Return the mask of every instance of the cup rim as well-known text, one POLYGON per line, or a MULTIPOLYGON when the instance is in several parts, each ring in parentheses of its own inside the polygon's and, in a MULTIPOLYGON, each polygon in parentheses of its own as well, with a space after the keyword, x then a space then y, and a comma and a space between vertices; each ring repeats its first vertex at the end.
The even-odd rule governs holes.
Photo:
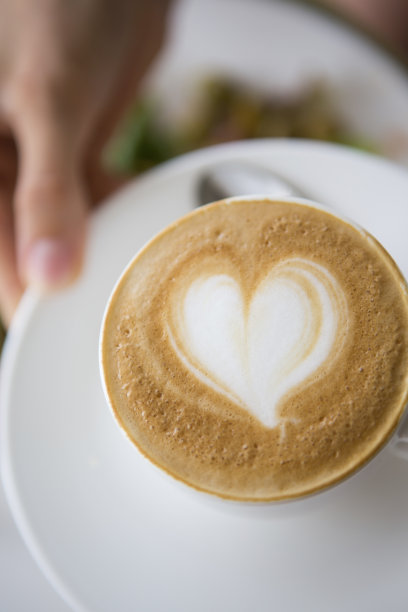
POLYGON ((277 506, 302 501, 329 491, 361 472, 388 446, 408 410, 408 381, 400 411, 394 422, 385 435, 377 445, 360 463, 325 484, 310 488, 302 492, 271 498, 245 498, 223 494, 200 487, 183 479, 166 468, 145 452, 141 445, 132 438, 116 412, 113 405, 105 375, 104 344, 108 315, 115 296, 137 259, 157 241, 163 236, 192 216, 203 214, 207 209, 221 205, 233 205, 242 202, 250 202, 291 203, 301 205, 325 212, 356 230, 365 239, 369 241, 391 266, 399 281, 400 289, 404 292, 408 305, 408 283, 397 264, 390 254, 376 238, 358 223, 328 206, 305 197, 293 196, 274 197, 263 194, 249 194, 251 195, 235 196, 212 202, 192 210, 169 224, 149 239, 133 256, 121 272, 108 298, 102 318, 99 337, 99 369, 104 395, 112 416, 125 437, 149 464, 178 483, 201 495, 209 496, 223 503, 231 503, 235 505, 264 506, 277 506))

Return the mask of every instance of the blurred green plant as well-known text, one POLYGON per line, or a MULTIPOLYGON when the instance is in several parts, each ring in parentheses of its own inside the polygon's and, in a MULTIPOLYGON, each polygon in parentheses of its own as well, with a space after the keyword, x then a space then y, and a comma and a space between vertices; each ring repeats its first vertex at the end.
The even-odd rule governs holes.
POLYGON ((157 121, 158 109, 152 101, 145 99, 138 102, 127 116, 110 143, 105 153, 105 160, 108 166, 121 173, 139 173, 163 162, 177 155, 176 140, 158 126, 157 121))
POLYGON ((370 151, 376 151, 375 145, 350 132, 340 120, 324 83, 313 83, 301 93, 295 96, 273 96, 253 90, 242 84, 221 76, 204 80, 199 88, 197 100, 186 117, 170 127, 163 120, 163 103, 148 97, 138 102, 131 111, 106 150, 106 162, 111 169, 126 174, 135 174, 152 167, 180 154, 211 145, 230 141, 257 138, 306 138, 338 143, 370 151))

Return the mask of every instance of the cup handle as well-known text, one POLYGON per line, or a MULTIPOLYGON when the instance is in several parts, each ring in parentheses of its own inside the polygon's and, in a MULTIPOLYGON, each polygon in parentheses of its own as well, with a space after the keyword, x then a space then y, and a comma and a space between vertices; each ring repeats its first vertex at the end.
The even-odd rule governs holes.
POLYGON ((406 460, 408 460, 408 411, 407 411, 397 429, 394 435, 391 440, 390 447, 391 451, 395 454, 401 457, 406 460))

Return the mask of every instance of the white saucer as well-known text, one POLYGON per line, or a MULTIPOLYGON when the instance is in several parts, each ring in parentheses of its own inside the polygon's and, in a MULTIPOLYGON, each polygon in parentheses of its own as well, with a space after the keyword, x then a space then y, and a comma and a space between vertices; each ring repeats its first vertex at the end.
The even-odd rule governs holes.
POLYGON ((267 519, 230 513, 197 500, 150 468, 117 428, 105 403, 98 373, 98 333, 104 306, 118 273, 144 241, 164 226, 193 207, 197 175, 206 167, 226 159, 249 159, 273 169, 292 180, 312 198, 332 206, 363 225, 382 241, 408 276, 407 206, 408 172, 381 159, 336 147, 309 142, 262 141, 208 149, 167 164, 136 182, 109 202, 93 219, 87 263, 81 281, 72 289, 44 300, 27 293, 7 342, 2 372, 0 401, 2 405, 1 440, 3 477, 13 514, 30 550, 56 589, 75 609, 96 612, 129 611, 236 612, 283 610, 320 611, 398 612, 406 609, 406 577, 408 570, 408 464, 385 451, 377 465, 336 488, 325 504, 297 517, 282 512, 267 519))

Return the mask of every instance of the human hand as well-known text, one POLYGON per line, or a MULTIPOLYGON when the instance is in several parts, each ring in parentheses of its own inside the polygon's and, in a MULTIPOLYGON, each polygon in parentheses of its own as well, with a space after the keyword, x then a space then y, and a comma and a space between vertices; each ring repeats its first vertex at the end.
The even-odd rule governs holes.
POLYGON ((132 96, 137 85, 162 43, 169 0, 86 0, 70 2, 59 0, 0 0, 0 313, 5 323, 9 323, 22 292, 27 284, 47 289, 69 283, 80 270, 89 207, 109 192, 116 184, 103 173, 100 164, 101 150, 132 96))
POLYGON ((360 23, 367 29, 378 36, 396 50, 406 56, 408 52, 408 4, 406 0, 323 0, 330 6, 337 7, 341 11, 349 15, 355 20, 360 23))

